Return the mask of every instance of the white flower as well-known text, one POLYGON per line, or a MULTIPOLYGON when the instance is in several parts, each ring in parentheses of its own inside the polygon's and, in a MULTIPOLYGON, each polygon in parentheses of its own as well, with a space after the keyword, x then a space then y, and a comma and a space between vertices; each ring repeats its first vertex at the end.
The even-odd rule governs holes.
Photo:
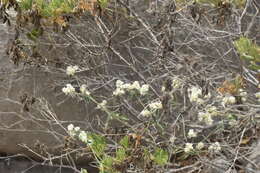
POLYGON ((164 87, 166 86, 162 86, 161 91, 164 92, 166 88, 164 87))
POLYGON ((116 86, 117 88, 121 88, 124 83, 125 82, 120 81, 122 80, 117 80, 116 82, 116 86))
POLYGON ((67 86, 62 88, 62 92, 66 94, 67 95, 74 95, 75 93, 75 89, 71 84, 67 84, 65 85, 67 86))
POLYGON ((186 143, 185 145, 184 152, 188 153, 189 151, 190 153, 193 149, 193 144, 191 143, 186 143))
POLYGON ((213 113, 217 111, 217 107, 215 106, 210 106, 206 108, 206 111, 210 113, 213 113))
POLYGON ((117 88, 113 93, 113 95, 118 96, 125 94, 125 91, 123 89, 117 88))
POLYGON ((206 112, 212 116, 214 116, 218 115, 217 108, 216 106, 209 106, 206 108, 206 112))
POLYGON ((177 89, 181 86, 182 82, 179 78, 174 78, 172 81, 172 87, 175 89, 177 89))
POLYGON ((139 91, 140 91, 141 96, 142 95, 146 95, 149 90, 149 85, 145 84, 143 85, 142 86, 139 91))
POLYGON ((81 84, 80 91, 82 94, 86 94, 85 93, 87 87, 84 83, 82 86, 81 84))
POLYGON ((158 110, 163 108, 162 105, 161 101, 156 101, 158 102, 154 102, 149 104, 149 108, 153 110, 158 110))
POLYGON ((255 97, 259 99, 260 99, 260 92, 256 92, 258 93, 255 93, 255 97))
POLYGON ((223 107, 224 106, 229 104, 233 104, 236 103, 236 98, 233 96, 225 96, 222 100, 223 107))
POLYGON ((80 129, 80 127, 75 127, 74 129, 77 133, 80 129))
POLYGON ((127 83, 122 85, 121 86, 120 88, 122 89, 131 90, 132 88, 131 84, 127 83))
POLYGON ((214 142, 216 143, 211 144, 208 149, 212 152, 216 152, 215 153, 220 151, 221 150, 221 146, 220 146, 219 142, 214 142))
POLYGON ((151 115, 151 112, 149 110, 145 109, 140 113, 142 116, 148 117, 147 116, 151 115))
POLYGON ((97 108, 100 109, 106 108, 105 107, 107 104, 107 102, 108 101, 104 100, 102 102, 98 104, 97 108))
POLYGON ((68 131, 73 131, 74 129, 74 125, 73 124, 69 124, 67 127, 68 131))
POLYGON ((80 90, 80 92, 84 95, 85 95, 89 96, 90 94, 90 93, 87 89, 87 87, 85 84, 81 85, 80 90))
POLYGON ((68 66, 66 70, 66 74, 70 76, 73 76, 79 68, 78 66, 68 66))
POLYGON ((132 85, 131 84, 131 89, 141 90, 140 89, 140 85, 138 81, 134 81, 132 85))
POLYGON ((91 93, 87 90, 86 89, 85 93, 88 97, 91 93))
POLYGON ((207 112, 208 113, 203 112, 199 112, 198 115, 198 119, 199 121, 203 121, 208 125, 212 125, 213 124, 213 120, 211 114, 207 112))
POLYGON ((197 150, 200 150, 204 148, 204 143, 203 142, 199 142, 196 147, 197 150))
POLYGON ((204 118, 204 122, 208 125, 212 125, 214 121, 211 116, 207 116, 204 118))
POLYGON ((202 101, 200 100, 199 99, 199 98, 202 94, 202 90, 200 88, 193 86, 192 87, 188 89, 189 97, 191 102, 198 102, 198 99, 200 103, 202 101))
POLYGON ((242 97, 241 100, 243 103, 247 101, 247 98, 246 97, 242 97))
POLYGON ((188 138, 192 138, 197 137, 197 133, 192 129, 190 129, 188 133, 188 138))
POLYGON ((207 114, 203 112, 199 112, 198 115, 198 119, 199 121, 203 121, 205 116, 207 116, 204 114, 207 114))
POLYGON ((174 143, 176 139, 176 137, 175 136, 171 136, 169 140, 170 140, 171 143, 174 143))
POLYGON ((79 139, 83 142, 87 143, 88 142, 87 133, 85 131, 81 131, 78 137, 79 137, 79 139))
POLYGON ((247 96, 247 92, 242 89, 239 89, 239 95, 243 97, 246 97, 247 96))

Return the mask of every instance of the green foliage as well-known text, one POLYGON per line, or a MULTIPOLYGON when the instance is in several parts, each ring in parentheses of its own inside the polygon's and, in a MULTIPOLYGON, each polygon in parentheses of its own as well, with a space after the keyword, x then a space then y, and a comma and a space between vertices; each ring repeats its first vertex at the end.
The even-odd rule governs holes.
MULTIPOLYGON (((61 15, 62 14, 73 13, 75 9, 78 5, 79 4, 79 0, 49 0, 51 1, 43 0, 23 0, 18 2, 22 10, 25 11, 29 10, 34 9, 36 8, 43 18, 44 17, 56 17, 61 15)), ((108 4, 108 0, 100 0, 96 2, 98 2, 101 8, 106 8, 108 4)))
POLYGON ((237 7, 242 8, 245 6, 246 0, 232 0, 231 2, 237 6, 237 7))
POLYGON ((23 11, 32 10, 30 9, 36 8, 43 17, 56 17, 64 13, 71 13, 76 6, 78 1, 76 0, 52 0, 48 2, 49 1, 43 0, 23 0, 19 2, 19 5, 23 11))
POLYGON ((169 156, 167 151, 164 150, 160 148, 156 148, 155 152, 152 154, 152 160, 156 163, 161 166, 165 166, 163 165, 167 164, 169 156))
POLYGON ((124 136, 120 141, 119 143, 125 148, 128 148, 129 146, 129 137, 128 136, 124 136))
POLYGON ((92 133, 93 134, 89 134, 91 135, 89 136, 92 141, 91 147, 93 151, 93 152, 96 156, 101 157, 103 155, 106 148, 106 144, 107 146, 105 138, 99 135, 92 133))
POLYGON ((234 44, 236 48, 239 53, 241 58, 250 63, 250 66, 249 66, 251 69, 258 70, 260 69, 260 64, 259 66, 260 60, 260 47, 255 44, 249 39, 245 37, 240 37, 239 39, 234 42, 234 44))
POLYGON ((26 34, 29 39, 34 41, 41 35, 42 31, 39 29, 34 29, 30 32, 29 32, 26 34))
POLYGON ((32 8, 33 0, 23 0, 19 2, 19 4, 22 10, 28 10, 32 8))
POLYGON ((113 157, 109 156, 106 156, 102 161, 101 159, 99 170, 100 168, 100 173, 114 173, 113 169, 112 169, 114 161, 113 157))
POLYGON ((106 8, 108 4, 108 0, 100 0, 98 1, 101 7, 102 8, 106 8))
POLYGON ((125 160, 127 156, 126 149, 124 148, 119 148, 116 152, 116 160, 122 162, 120 161, 124 161, 125 160))

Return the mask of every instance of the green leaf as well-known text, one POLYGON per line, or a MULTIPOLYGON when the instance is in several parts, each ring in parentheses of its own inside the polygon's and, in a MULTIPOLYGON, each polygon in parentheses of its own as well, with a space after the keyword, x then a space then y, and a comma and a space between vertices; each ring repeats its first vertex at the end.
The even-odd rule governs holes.
POLYGON ((20 5, 21 9, 26 10, 28 10, 32 8, 32 4, 33 0, 23 0, 17 3, 20 5))
POLYGON ((100 172, 101 173, 111 173, 113 172, 112 165, 113 167, 114 160, 111 156, 107 156, 102 160, 101 161, 99 166, 100 172))
POLYGON ((100 0, 98 1, 101 7, 102 8, 106 8, 108 4, 108 0, 100 0))
POLYGON ((103 155, 106 148, 106 141, 104 137, 93 133, 89 135, 90 140, 92 140, 92 142, 91 147, 94 153, 95 154, 100 157, 101 156, 103 155))
POLYGON ((250 63, 250 65, 249 67, 254 70, 259 70, 260 68, 258 64, 256 64, 260 62, 260 47, 252 42, 251 40, 245 37, 240 37, 239 39, 234 42, 235 47, 240 55, 241 59, 243 59, 248 62, 250 63))
POLYGON ((168 160, 168 152, 160 148, 158 148, 154 151, 156 152, 152 155, 152 160, 156 161, 154 162, 161 166, 165 166, 163 165, 167 164, 168 160))
POLYGON ((124 136, 120 141, 119 143, 125 148, 129 148, 129 137, 128 136, 124 136))
POLYGON ((119 148, 116 152, 116 159, 121 162, 124 161, 127 156, 125 148, 119 148))

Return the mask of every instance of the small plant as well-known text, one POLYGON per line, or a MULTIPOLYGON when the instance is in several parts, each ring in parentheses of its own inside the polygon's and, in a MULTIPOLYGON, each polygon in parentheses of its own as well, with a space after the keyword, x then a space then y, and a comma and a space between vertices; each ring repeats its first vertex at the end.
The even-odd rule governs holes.
POLYGON ((260 47, 252 42, 251 40, 245 37, 240 37, 239 39, 234 42, 234 44, 237 50, 240 55, 241 59, 246 60, 244 61, 249 62, 249 67, 254 70, 260 70, 260 47))

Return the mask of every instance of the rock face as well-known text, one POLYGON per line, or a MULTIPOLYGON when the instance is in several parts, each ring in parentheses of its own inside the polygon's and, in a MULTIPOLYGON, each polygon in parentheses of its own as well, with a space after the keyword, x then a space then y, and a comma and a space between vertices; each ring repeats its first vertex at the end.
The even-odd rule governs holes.
MULTIPOLYGON (((90 115, 94 114, 92 109, 93 105, 86 106, 83 102, 68 98, 61 93, 61 87, 55 89, 54 84, 56 80, 66 77, 63 72, 51 74, 44 70, 36 67, 31 67, 17 66, 13 64, 5 52, 8 41, 12 36, 12 28, 2 24, 0 26, 0 71, 0 126, 0 155, 9 155, 24 154, 36 160, 41 161, 49 154, 53 156, 61 154, 65 139, 67 135, 65 129, 69 123, 73 123, 87 129, 94 125, 93 121, 90 115), (35 109, 40 101, 39 100, 31 105, 32 98, 41 98, 43 105, 47 106, 52 110, 54 114, 45 114, 45 116, 35 109), (47 129, 55 129, 56 135, 47 129), (53 119, 60 120, 61 124, 57 124, 53 119), (47 152, 43 153, 41 152, 46 149, 47 152)), ((73 173, 76 171, 69 168, 63 168, 52 166, 44 166, 39 163, 33 162, 29 160, 5 159, 0 159, 0 172, 11 173, 18 173, 22 172, 31 173, 52 173, 56 172, 73 173)), ((84 158, 81 165, 88 168, 91 173, 97 172, 88 166, 84 158)), ((82 162, 78 160, 79 165, 82 162)))
POLYGON ((69 121, 73 122, 76 124, 80 122, 82 127, 87 127, 91 121, 89 117, 91 111, 84 105, 86 104, 80 102, 75 104, 76 101, 72 99, 67 99, 61 92, 60 88, 56 89, 53 85, 56 79, 64 77, 64 73, 50 75, 50 73, 36 67, 15 66, 10 60, 8 56, 6 55, 5 50, 9 38, 12 38, 12 28, 8 28, 6 25, 0 24, 0 73, 1 71, 0 80, 0 139, 0 153, 25 153, 34 156, 36 155, 26 151, 29 149, 25 149, 25 145, 37 150, 34 146, 35 146, 39 140, 42 144, 51 148, 62 146, 64 141, 62 140, 66 135, 65 129, 69 121), (63 120, 62 124, 58 124, 54 125, 53 119, 54 117, 43 117, 40 113, 33 109, 31 103, 28 103, 34 98, 43 98, 53 105, 49 109, 52 109, 56 115, 53 115, 58 120, 63 120), (52 134, 48 132, 48 128, 55 128, 59 134, 52 134))

